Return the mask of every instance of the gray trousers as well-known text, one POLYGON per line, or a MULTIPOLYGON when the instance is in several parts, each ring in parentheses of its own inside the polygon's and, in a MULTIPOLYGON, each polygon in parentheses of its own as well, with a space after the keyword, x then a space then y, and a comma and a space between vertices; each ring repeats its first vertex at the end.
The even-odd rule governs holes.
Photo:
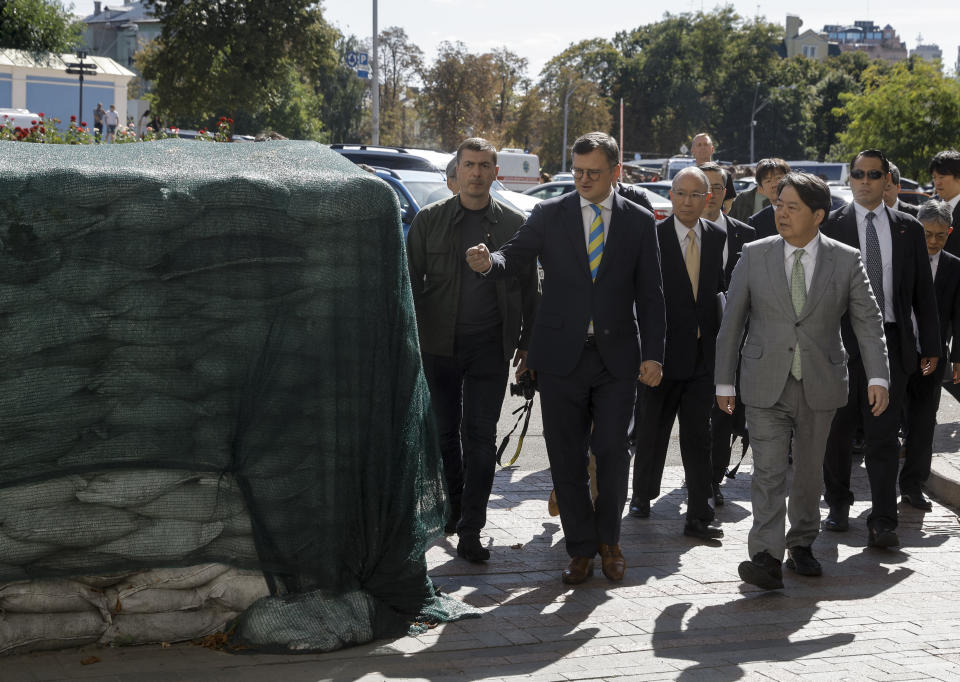
POLYGON ((823 457, 835 410, 817 410, 808 405, 803 393, 802 384, 790 376, 777 403, 768 408, 746 407, 745 413, 753 459, 751 494, 753 524, 748 537, 749 557, 765 550, 774 558, 782 561, 786 547, 810 546, 819 534, 823 457), (793 475, 788 503, 787 496, 788 454, 792 438, 793 475), (789 516, 790 529, 784 537, 785 516, 789 516))

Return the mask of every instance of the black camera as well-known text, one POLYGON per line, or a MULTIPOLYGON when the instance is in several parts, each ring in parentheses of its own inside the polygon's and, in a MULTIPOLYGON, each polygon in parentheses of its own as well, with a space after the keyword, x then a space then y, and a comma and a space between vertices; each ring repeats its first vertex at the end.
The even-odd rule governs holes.
POLYGON ((535 377, 528 371, 520 375, 517 383, 510 383, 510 396, 521 396, 526 400, 532 400, 536 394, 537 385, 535 377))

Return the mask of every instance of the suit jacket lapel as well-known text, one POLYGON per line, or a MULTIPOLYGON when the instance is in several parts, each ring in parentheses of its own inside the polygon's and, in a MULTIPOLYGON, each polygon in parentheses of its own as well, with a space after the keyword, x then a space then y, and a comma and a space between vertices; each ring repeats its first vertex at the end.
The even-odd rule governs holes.
POLYGON ((904 249, 909 248, 904 229, 895 213, 891 211, 884 205, 884 209, 887 215, 891 236, 892 254, 892 270, 894 297, 899 289, 898 283, 902 281, 902 275, 904 256, 904 249))
POLYGON ((783 239, 779 236, 767 246, 766 259, 769 280, 774 294, 786 311, 792 316, 796 316, 791 297, 790 284, 787 280, 785 269, 783 239))
POLYGON ((812 312, 826 291, 828 283, 832 280, 836 264, 833 246, 821 238, 818 249, 817 260, 815 265, 810 288, 804 306, 798 319, 802 319, 812 312))
POLYGON ((581 270, 587 277, 591 279, 584 229, 582 212, 580 204, 580 195, 575 191, 570 193, 570 197, 563 201, 564 214, 563 219, 563 230, 572 243, 576 260, 581 270))

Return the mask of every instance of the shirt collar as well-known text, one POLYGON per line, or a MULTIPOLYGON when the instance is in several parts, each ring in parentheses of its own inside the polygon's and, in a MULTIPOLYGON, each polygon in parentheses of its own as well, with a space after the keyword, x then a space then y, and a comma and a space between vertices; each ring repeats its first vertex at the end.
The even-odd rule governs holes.
POLYGON ((812 240, 802 247, 795 247, 784 240, 784 249, 785 259, 791 258, 796 250, 803 248, 806 256, 807 255, 815 260, 818 250, 820 242, 820 234, 818 230, 817 234, 812 240))
POLYGON ((952 209, 956 209, 957 206, 960 201, 960 194, 957 194, 957 195, 947 202, 951 207, 952 209))
POLYGON ((932 266, 938 265, 940 257, 943 251, 942 249, 932 256, 928 255, 928 259, 932 266))
MULTIPOLYGON (((597 203, 601 208, 612 212, 612 208, 614 199, 614 193, 611 186, 611 190, 605 199, 597 203)), ((584 208, 594 204, 580 195, 580 207, 584 208)))
POLYGON ((697 238, 701 238, 701 220, 698 219, 693 228, 688 228, 683 224, 674 216, 673 222, 678 239, 682 240, 686 238, 690 229, 692 229, 697 238))
MULTIPOLYGON (((491 194, 490 200, 484 212, 484 216, 489 223, 493 224, 497 224, 502 214, 502 210, 498 204, 496 199, 491 194)), ((454 223, 459 223, 464 217, 466 210, 463 206, 458 195, 451 198, 456 202, 456 209, 454 219, 454 223)))
POLYGON ((853 203, 856 215, 858 225, 866 220, 866 215, 871 212, 873 212, 877 218, 884 217, 886 216, 885 208, 887 208, 881 199, 881 204, 871 211, 854 201, 853 203))

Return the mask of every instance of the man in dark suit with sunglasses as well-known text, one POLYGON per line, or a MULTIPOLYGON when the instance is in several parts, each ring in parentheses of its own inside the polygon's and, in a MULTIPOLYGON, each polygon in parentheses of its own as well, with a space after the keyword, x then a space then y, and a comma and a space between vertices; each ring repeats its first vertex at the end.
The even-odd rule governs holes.
POLYGON ((873 293, 884 319, 884 332, 890 368, 889 408, 879 415, 872 414, 867 399, 868 384, 885 384, 882 379, 868 379, 851 324, 845 316, 841 328, 850 374, 848 403, 836 412, 827 443, 824 462, 825 500, 831 509, 823 528, 833 531, 846 531, 849 525, 849 508, 854 499, 850 486, 853 430, 862 418, 865 437, 865 461, 871 489, 872 509, 867 520, 869 547, 891 547, 900 545, 896 530, 898 521, 897 494, 900 419, 909 377, 917 370, 928 376, 936 370, 941 350, 937 307, 922 225, 913 217, 889 209, 882 201, 884 189, 889 181, 889 162, 881 151, 872 149, 860 152, 851 163, 850 183, 854 196, 854 202, 832 212, 823 230, 824 234, 860 250, 873 293), (914 333, 912 314, 916 318, 919 334, 914 333))

